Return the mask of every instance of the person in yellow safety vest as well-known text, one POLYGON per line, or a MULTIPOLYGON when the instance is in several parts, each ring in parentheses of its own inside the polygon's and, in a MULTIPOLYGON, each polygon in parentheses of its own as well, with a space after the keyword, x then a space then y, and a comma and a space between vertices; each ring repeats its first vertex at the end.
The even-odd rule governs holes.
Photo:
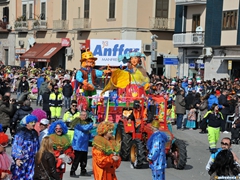
POLYGON ((80 113, 77 109, 77 102, 76 100, 72 100, 71 102, 71 106, 70 109, 69 109, 64 113, 63 117, 63 121, 66 123, 67 127, 70 127, 70 124, 75 118, 80 117, 80 113))
POLYGON ((60 118, 61 114, 62 106, 63 97, 62 93, 59 92, 59 90, 58 86, 55 85, 54 88, 54 92, 51 93, 49 97, 49 105, 51 113, 51 117, 52 119, 56 118, 56 119, 60 118))
POLYGON ((71 106, 70 109, 69 109, 65 112, 63 116, 63 120, 66 124, 69 129, 68 130, 67 136, 68 135, 71 142, 72 142, 73 137, 74 133, 74 128, 72 128, 71 129, 70 124, 74 119, 79 118, 80 118, 80 113, 77 109, 77 102, 76 100, 72 100, 71 102, 71 106))

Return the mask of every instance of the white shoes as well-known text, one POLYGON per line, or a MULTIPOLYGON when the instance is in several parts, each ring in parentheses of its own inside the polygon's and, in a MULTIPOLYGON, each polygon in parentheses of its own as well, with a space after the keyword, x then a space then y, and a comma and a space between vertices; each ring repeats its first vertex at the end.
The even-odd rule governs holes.
POLYGON ((225 134, 226 134, 230 133, 227 131, 222 132, 225 134))

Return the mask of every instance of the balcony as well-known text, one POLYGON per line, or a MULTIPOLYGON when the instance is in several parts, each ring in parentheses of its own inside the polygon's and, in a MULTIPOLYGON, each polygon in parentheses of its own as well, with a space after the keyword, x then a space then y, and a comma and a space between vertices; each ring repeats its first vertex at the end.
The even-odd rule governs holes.
POLYGON ((47 31, 47 21, 45 20, 37 20, 33 22, 33 30, 42 31, 47 31))
POLYGON ((16 31, 28 31, 28 22, 26 21, 15 21, 14 27, 16 31))
POLYGON ((190 33, 174 34, 173 37, 173 41, 174 47, 185 47, 192 46, 199 47, 203 47, 204 43, 204 37, 205 33, 203 32, 200 32, 196 33, 190 33))
POLYGON ((197 5, 206 4, 207 0, 175 0, 176 5, 197 5))
POLYGON ((85 29, 89 30, 91 27, 91 19, 83 18, 74 18, 73 21, 73 29, 76 30, 87 30, 85 29))
POLYGON ((54 20, 53 23, 53 30, 56 32, 68 32, 69 28, 69 21, 67 20, 54 20))
POLYGON ((172 30, 172 32, 175 28, 175 19, 173 18, 156 18, 152 17, 151 19, 150 17, 150 29, 163 30, 172 30))

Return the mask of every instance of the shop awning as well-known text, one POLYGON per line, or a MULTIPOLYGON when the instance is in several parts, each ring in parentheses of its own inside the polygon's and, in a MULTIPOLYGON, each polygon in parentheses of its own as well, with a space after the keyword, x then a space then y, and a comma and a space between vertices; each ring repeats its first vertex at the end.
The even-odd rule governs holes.
POLYGON ((62 49, 61 43, 37 43, 19 58, 22 60, 28 61, 43 62, 49 62, 52 56, 54 56, 58 51, 62 49))

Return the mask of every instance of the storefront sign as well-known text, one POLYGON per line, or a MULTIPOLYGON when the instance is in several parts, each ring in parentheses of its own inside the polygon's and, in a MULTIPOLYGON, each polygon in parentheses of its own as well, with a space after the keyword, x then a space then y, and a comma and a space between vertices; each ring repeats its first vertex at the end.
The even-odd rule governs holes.
POLYGON ((93 39, 91 40, 90 41, 90 50, 93 52, 94 56, 98 58, 96 62, 96 65, 99 66, 108 66, 106 65, 114 66, 118 66, 124 63, 120 62, 118 62, 118 56, 121 55, 125 54, 131 51, 141 51, 141 40, 109 40, 97 39, 93 39))
POLYGON ((70 39, 68 38, 63 38, 62 37, 61 42, 62 47, 69 47, 70 45, 70 39))
POLYGON ((228 60, 228 70, 232 70, 232 60, 228 60))
POLYGON ((26 49, 24 48, 16 48, 15 50, 15 54, 24 54, 26 51, 26 49))
POLYGON ((179 64, 178 58, 173 58, 175 57, 171 58, 166 58, 162 59, 164 60, 163 64, 166 65, 178 65, 178 62, 179 64))

